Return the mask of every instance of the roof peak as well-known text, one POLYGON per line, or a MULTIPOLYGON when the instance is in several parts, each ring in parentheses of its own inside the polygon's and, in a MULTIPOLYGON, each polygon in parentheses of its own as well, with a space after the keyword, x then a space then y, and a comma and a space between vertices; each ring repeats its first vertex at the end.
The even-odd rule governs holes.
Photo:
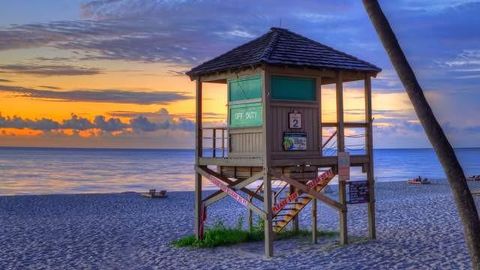
POLYGON ((382 70, 374 65, 343 52, 339 51, 314 40, 291 31, 285 28, 275 27, 271 27, 268 32, 219 56, 200 65, 190 70, 186 75, 193 76, 200 76, 216 72, 220 72, 263 64, 302 67, 304 68, 350 70, 379 73, 382 70))
POLYGON ((273 31, 289 31, 290 33, 290 30, 286 28, 278 27, 271 27, 270 30, 273 31))

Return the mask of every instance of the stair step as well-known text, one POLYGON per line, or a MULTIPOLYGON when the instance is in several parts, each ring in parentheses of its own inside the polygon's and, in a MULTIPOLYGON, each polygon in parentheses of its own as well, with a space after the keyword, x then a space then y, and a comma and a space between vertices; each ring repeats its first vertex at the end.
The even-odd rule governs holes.
POLYGON ((297 210, 298 208, 293 207, 293 208, 286 207, 281 210, 282 211, 288 211, 293 210, 297 210))
POLYGON ((295 215, 292 214, 278 214, 274 216, 277 217, 283 217, 287 216, 290 217, 295 215))
POLYGON ((294 204, 304 204, 300 202, 290 202, 288 203, 287 204, 287 205, 294 204))

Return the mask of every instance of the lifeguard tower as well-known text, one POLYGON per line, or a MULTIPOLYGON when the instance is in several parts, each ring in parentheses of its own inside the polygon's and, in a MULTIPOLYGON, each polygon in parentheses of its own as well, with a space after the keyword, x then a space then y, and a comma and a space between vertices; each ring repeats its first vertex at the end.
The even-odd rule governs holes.
POLYGON ((229 195, 251 212, 259 215, 265 222, 265 256, 273 256, 273 241, 275 234, 281 231, 291 222, 295 224, 296 217, 307 204, 312 203, 312 238, 316 242, 317 220, 317 201, 322 202, 339 212, 339 238, 341 244, 348 244, 347 221, 348 203, 366 203, 368 208, 369 237, 375 239, 375 209, 372 129, 371 80, 382 70, 369 63, 282 28, 272 28, 268 33, 200 65, 186 73, 196 82, 195 232, 198 238, 202 238, 206 207, 229 195), (226 84, 228 88, 228 118, 226 127, 204 128, 202 124, 202 86, 204 82, 226 84), (365 120, 358 122, 344 122, 344 82, 364 81, 365 120), (336 95, 336 122, 322 122, 322 86, 333 83, 336 95), (345 148, 346 129, 363 129, 364 152, 359 154, 349 153, 345 148), (202 199, 202 176, 217 186, 220 190, 202 199), (350 167, 361 167, 366 181, 354 182, 349 179, 350 167), (334 198, 323 191, 330 181, 338 175, 338 192, 334 198), (326 145, 336 142, 334 154, 325 154, 326 145), (251 187, 253 182, 260 182, 259 186, 251 187), (326 136, 326 129, 332 132, 326 136), (210 144, 207 148, 207 138, 210 144))

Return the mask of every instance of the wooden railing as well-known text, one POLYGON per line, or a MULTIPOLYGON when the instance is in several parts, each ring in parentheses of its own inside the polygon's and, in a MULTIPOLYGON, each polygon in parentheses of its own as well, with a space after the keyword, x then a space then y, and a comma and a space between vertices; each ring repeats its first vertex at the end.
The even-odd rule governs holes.
MULTIPOLYGON (((211 136, 203 137, 204 140, 209 140, 211 141, 210 145, 212 153, 211 152, 211 157, 226 157, 228 152, 228 132, 227 127, 204 127, 202 130, 202 134, 204 135, 211 132, 211 136)), ((208 149, 208 145, 204 144, 203 150, 208 149)))

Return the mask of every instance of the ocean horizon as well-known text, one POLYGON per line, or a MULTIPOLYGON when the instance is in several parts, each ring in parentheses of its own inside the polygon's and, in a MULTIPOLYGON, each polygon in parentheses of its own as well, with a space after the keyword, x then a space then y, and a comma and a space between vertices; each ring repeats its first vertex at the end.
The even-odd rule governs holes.
MULTIPOLYGON (((43 147, 0 147, 0 196, 7 195, 73 194, 94 193, 113 193, 133 191, 138 192, 153 188, 171 191, 192 191, 194 187, 194 173, 193 169, 194 157, 194 149, 130 149, 108 148, 65 148, 43 147)), ((376 181, 381 182, 404 181, 412 177, 421 176, 436 180, 441 180, 446 178, 432 148, 394 148, 392 149, 374 149, 375 175, 376 181)), ((480 148, 456 148, 455 150, 467 176, 480 174, 480 148)), ((364 180, 364 176, 359 168, 353 168, 352 173, 352 180, 364 180)), ((214 187, 205 182, 205 188, 210 189, 214 187)))

